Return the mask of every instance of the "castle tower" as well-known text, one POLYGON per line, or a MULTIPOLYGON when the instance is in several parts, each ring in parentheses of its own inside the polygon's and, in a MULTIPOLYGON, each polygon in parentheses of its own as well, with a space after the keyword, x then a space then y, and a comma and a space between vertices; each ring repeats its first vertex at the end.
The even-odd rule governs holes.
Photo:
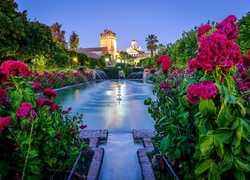
POLYGON ((111 54, 111 58, 114 60, 118 59, 117 58, 117 48, 116 39, 116 35, 113 31, 105 29, 103 33, 100 34, 100 47, 107 47, 109 54, 111 54))

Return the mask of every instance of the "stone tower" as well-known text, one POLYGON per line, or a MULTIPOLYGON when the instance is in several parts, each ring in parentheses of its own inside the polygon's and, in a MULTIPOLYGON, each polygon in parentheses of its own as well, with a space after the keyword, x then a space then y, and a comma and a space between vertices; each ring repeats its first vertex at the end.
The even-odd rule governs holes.
POLYGON ((112 60, 116 60, 117 58, 117 48, 116 39, 116 35, 113 31, 105 29, 103 33, 100 34, 100 47, 107 47, 109 54, 111 54, 111 56, 112 60))

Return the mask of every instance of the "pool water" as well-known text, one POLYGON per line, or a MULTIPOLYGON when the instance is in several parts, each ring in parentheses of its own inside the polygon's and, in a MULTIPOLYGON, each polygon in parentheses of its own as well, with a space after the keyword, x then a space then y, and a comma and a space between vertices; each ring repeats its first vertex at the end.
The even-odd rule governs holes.
POLYGON ((99 129, 107 129, 109 133, 107 142, 98 146, 104 148, 105 152, 103 162, 98 180, 118 180, 129 179, 133 180, 142 179, 140 167, 136 153, 139 148, 143 148, 142 143, 133 141, 132 132, 133 129, 154 129, 154 122, 149 113, 148 112, 148 107, 144 104, 144 100, 150 97, 154 100, 154 96, 152 93, 153 85, 148 83, 144 83, 140 81, 119 80, 105 80, 107 81, 89 83, 61 90, 57 91, 57 99, 65 111, 70 107, 72 108, 71 115, 75 115, 77 112, 84 115, 84 124, 88 124, 86 129, 94 130, 99 129))
POLYGON ((152 84, 138 82, 134 81, 122 80, 120 84, 120 93, 117 85, 119 85, 117 81, 108 80, 106 81, 85 84, 80 86, 77 86, 57 91, 57 99, 62 107, 66 110, 70 107, 72 108, 71 114, 74 115, 78 112, 84 114, 84 123, 88 126, 87 128, 92 130, 99 129, 108 129, 108 131, 112 133, 115 132, 130 132, 134 129, 154 129, 154 122, 149 113, 148 112, 148 107, 144 104, 144 100, 149 96, 153 98, 152 90, 153 86, 152 84))

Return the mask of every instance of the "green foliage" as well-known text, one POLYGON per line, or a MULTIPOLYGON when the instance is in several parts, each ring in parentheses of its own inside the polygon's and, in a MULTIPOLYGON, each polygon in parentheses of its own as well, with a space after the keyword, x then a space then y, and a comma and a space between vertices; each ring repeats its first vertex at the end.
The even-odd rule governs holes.
POLYGON ((197 49, 198 47, 196 35, 197 35, 197 27, 194 27, 196 28, 190 30, 190 31, 182 33, 182 37, 173 44, 171 43, 167 44, 166 49, 163 53, 168 54, 173 61, 174 64, 182 65, 183 66, 187 66, 187 60, 192 59, 197 55, 197 49))
POLYGON ((69 41, 70 45, 70 49, 73 50, 77 49, 79 45, 79 38, 77 34, 73 31, 71 36, 70 37, 70 43, 69 41))
POLYGON ((239 32, 238 35, 239 37, 236 42, 237 42, 237 45, 238 43, 241 49, 241 53, 247 55, 247 53, 250 48, 250 38, 249 40, 250 34, 250 30, 249 32, 250 26, 250 12, 247 13, 247 14, 240 19, 239 20, 237 23, 239 28, 239 32))

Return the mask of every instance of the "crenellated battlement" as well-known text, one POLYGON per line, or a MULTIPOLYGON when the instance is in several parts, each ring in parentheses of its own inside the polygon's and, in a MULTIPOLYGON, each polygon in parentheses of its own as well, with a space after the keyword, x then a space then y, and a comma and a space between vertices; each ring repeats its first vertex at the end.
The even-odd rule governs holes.
POLYGON ((111 37, 115 37, 116 39, 116 33, 113 32, 113 31, 105 29, 103 33, 100 34, 100 37, 106 37, 110 36, 111 37))

